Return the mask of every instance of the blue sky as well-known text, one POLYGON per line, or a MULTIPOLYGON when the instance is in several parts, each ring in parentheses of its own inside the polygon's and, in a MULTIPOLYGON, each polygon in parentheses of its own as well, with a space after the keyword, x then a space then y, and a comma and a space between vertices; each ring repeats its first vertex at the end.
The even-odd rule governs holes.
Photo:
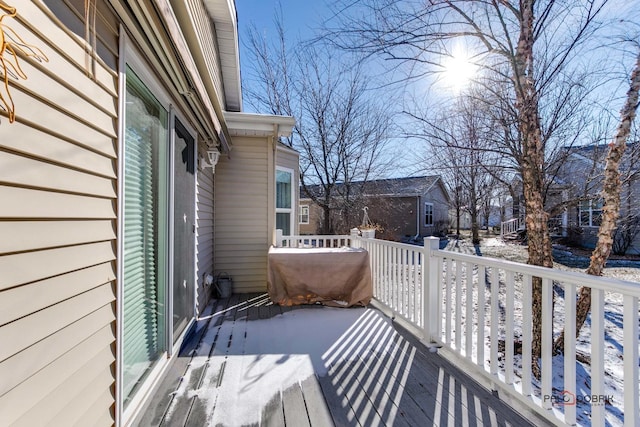
MULTIPOLYGON (((286 27, 286 36, 293 41, 298 38, 309 38, 313 33, 313 28, 318 27, 321 22, 320 16, 324 13, 324 2, 306 2, 298 0, 235 0, 238 23, 241 68, 244 76, 250 68, 249 62, 250 56, 243 44, 247 39, 248 28, 254 24, 258 31, 267 37, 276 37, 276 29, 274 23, 276 11, 280 4, 282 8, 284 22, 286 27)), ((255 112, 245 99, 243 108, 247 112, 255 112)))
POLYGON ((323 18, 327 13, 325 2, 321 1, 308 2, 297 0, 235 0, 238 17, 238 22, 241 42, 249 24, 254 23, 260 31, 274 32, 274 15, 279 3, 282 6, 284 21, 288 29, 288 36, 293 37, 299 34, 310 34, 311 28, 319 26, 323 18))

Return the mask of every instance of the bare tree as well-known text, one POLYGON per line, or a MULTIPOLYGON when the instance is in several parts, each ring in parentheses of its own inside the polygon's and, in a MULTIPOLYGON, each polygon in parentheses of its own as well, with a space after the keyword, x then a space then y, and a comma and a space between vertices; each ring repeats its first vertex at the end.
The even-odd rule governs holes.
MULTIPOLYGON (((594 0, 572 3, 549 0, 536 2, 532 0, 479 2, 448 0, 413 3, 389 0, 338 1, 341 12, 356 8, 358 12, 338 14, 339 26, 329 29, 328 39, 343 49, 363 51, 371 55, 382 55, 386 58, 406 62, 420 63, 424 74, 442 65, 442 56, 452 51, 452 41, 464 39, 472 46, 478 65, 482 66, 488 78, 485 88, 490 91, 493 87, 491 79, 509 82, 509 97, 513 102, 519 154, 516 159, 522 178, 528 240, 529 264, 552 267, 552 254, 542 190, 545 185, 545 144, 541 122, 540 98, 548 87, 565 71, 569 59, 579 51, 583 43, 598 24, 595 19, 601 12, 607 0, 594 0), (568 24, 572 24, 570 29, 559 31, 568 24)), ((533 282, 533 340, 532 344, 534 373, 539 375, 538 358, 541 353, 541 279, 533 282)))
MULTIPOLYGON (((605 164, 603 189, 601 194, 604 201, 602 212, 602 218, 598 233, 598 238, 595 249, 593 250, 587 274, 597 276, 601 275, 614 243, 614 235, 620 210, 621 185, 620 180, 620 165, 626 148, 627 142, 639 103, 640 83, 640 50, 634 68, 631 74, 630 85, 625 104, 621 112, 621 119, 615 136, 610 145, 605 164)), ((590 310, 591 302, 591 288, 587 286, 581 288, 578 300, 576 304, 576 336, 578 336, 590 310)), ((555 351, 561 351, 564 347, 564 330, 554 344, 555 351)))
POLYGON ((431 155, 435 161, 431 161, 429 168, 439 170, 454 197, 452 203, 458 222, 462 211, 466 211, 470 217, 473 244, 479 244, 480 240, 479 232, 482 207, 487 201, 492 175, 486 171, 493 166, 495 153, 489 148, 492 141, 493 125, 490 117, 482 111, 483 105, 479 104, 477 99, 470 97, 460 97, 455 104, 432 117, 412 115, 421 125, 411 137, 426 139, 431 147, 431 155), (442 166, 433 167, 434 162, 442 166))
POLYGON ((277 41, 271 44, 254 29, 250 31, 248 41, 254 57, 252 63, 252 89, 248 91, 251 101, 259 109, 267 109, 275 114, 295 115, 296 123, 292 136, 285 142, 300 152, 300 178, 301 186, 311 200, 323 210, 322 233, 330 234, 336 232, 332 212, 349 212, 357 207, 360 193, 352 191, 351 182, 365 182, 378 174, 389 162, 389 157, 383 154, 393 127, 392 118, 369 92, 368 82, 361 66, 343 63, 325 50, 318 49, 311 43, 298 43, 292 51, 288 49, 281 14, 276 16, 277 30, 277 41))

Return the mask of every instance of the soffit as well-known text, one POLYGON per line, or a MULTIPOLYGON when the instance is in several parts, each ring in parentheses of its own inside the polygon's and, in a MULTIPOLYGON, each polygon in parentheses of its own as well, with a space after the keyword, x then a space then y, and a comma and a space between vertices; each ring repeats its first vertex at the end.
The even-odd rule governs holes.
POLYGON ((240 70, 238 40, 237 21, 237 17, 234 0, 203 0, 206 8, 214 23, 219 50, 221 71, 223 79, 223 86, 225 94, 226 110, 235 112, 242 111, 242 104, 240 70))
POLYGON ((225 112, 224 116, 229 132, 232 136, 246 136, 255 137, 278 136, 287 137, 291 135, 295 121, 294 117, 259 114, 232 112, 225 112))

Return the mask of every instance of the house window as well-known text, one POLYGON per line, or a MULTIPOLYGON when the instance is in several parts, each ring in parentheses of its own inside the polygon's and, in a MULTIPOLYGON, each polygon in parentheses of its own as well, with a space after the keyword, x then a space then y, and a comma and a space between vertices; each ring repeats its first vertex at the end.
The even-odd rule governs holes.
POLYGON ((302 224, 309 224, 309 206, 307 205, 300 205, 299 208, 299 223, 302 224))
POLYGON ((293 189, 293 171, 288 169, 281 168, 277 168, 276 173, 276 229, 280 229, 283 231, 283 235, 291 235, 292 229, 292 211, 293 189))
POLYGON ((434 222, 433 208, 433 204, 431 203, 425 203, 425 226, 433 226, 434 222))
POLYGON ((603 203, 601 199, 594 199, 590 200, 581 201, 579 207, 579 218, 580 226, 592 227, 596 227, 600 226, 602 218, 602 211, 603 203))

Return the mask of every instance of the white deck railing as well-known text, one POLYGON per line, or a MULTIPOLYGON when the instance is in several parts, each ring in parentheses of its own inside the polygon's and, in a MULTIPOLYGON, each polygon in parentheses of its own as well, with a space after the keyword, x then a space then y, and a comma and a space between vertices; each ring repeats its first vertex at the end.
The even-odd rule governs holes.
POLYGON ((502 239, 506 235, 512 234, 517 232, 517 231, 522 229, 524 225, 524 221, 520 218, 514 218, 507 221, 501 223, 501 229, 500 236, 502 239))
POLYGON ((277 233, 281 230, 276 230, 276 235, 275 239, 277 247, 282 247, 309 248, 314 247, 337 248, 347 246, 351 246, 351 236, 347 235, 316 235, 294 236, 284 236, 280 233, 277 233))
MULTIPOLYGON (((519 402, 533 409, 551 421, 576 425, 576 405, 553 405, 554 401, 570 395, 577 396, 605 396, 605 315, 618 316, 623 320, 617 325, 609 323, 607 327, 621 327, 623 358, 620 368, 623 372, 624 384, 624 426, 640 426, 638 348, 638 299, 640 295, 640 284, 619 280, 440 250, 437 238, 427 238, 423 247, 351 236, 353 246, 366 248, 370 255, 375 299, 421 333, 424 340, 440 346, 443 353, 457 360, 519 402), (575 319, 577 288, 588 285, 592 291, 592 304, 590 318, 590 347, 586 350, 591 356, 589 389, 586 384, 576 384, 577 369, 576 356, 575 319), (532 283, 534 276, 542 280, 542 339, 541 376, 538 381, 531 372, 532 302, 532 283), (567 330, 563 357, 552 357, 552 341, 563 329, 567 330), (621 313, 609 313, 606 301, 621 301, 621 313), (516 351, 517 341, 522 347, 516 351)), ((605 425, 605 406, 602 401, 591 402, 591 425, 605 425)))

